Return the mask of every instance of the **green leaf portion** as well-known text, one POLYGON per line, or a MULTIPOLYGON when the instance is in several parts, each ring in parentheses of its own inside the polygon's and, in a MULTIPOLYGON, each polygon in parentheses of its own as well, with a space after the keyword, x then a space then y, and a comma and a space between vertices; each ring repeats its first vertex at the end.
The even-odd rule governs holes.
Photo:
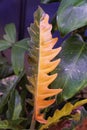
MULTIPOLYGON (((4 89, 3 97, 2 95, 0 98, 0 113, 2 113, 4 107, 7 103, 12 89, 13 87, 14 86, 7 87, 9 86, 5 86, 4 89)), ((0 86, 0 90, 2 93, 2 88, 0 86)))
POLYGON ((18 75, 21 71, 22 73, 22 71, 24 68, 24 53, 25 53, 24 49, 16 48, 18 47, 13 47, 12 50, 12 58, 11 56, 12 60, 12 64, 15 74, 18 75))
POLYGON ((24 55, 27 50, 28 52, 28 43, 29 39, 27 38, 24 39, 20 41, 16 42, 16 29, 14 24, 7 24, 5 27, 5 32, 6 34, 2 37, 6 40, 0 40, 0 51, 4 50, 10 47, 12 47, 12 53, 11 58, 12 62, 12 66, 14 70, 15 74, 17 74, 18 76, 19 72, 23 71, 24 65, 24 55))
POLYGON ((24 56, 26 51, 28 51, 28 40, 30 39, 25 38, 27 39, 24 39, 16 43, 12 48, 12 54, 11 61, 12 59, 12 64, 15 74, 17 74, 18 76, 19 72, 22 72, 24 68, 24 56))
POLYGON ((0 40, 0 51, 2 51, 9 48, 10 46, 11 48, 11 45, 8 41, 2 40, 0 40))
POLYGON ((9 76, 9 75, 13 74, 13 70, 11 65, 6 61, 8 60, 4 57, 0 56, 0 79, 2 79, 9 76))
POLYGON ((61 57, 61 62, 56 70, 58 72, 58 76, 54 82, 53 84, 52 82, 52 86, 54 86, 54 88, 58 88, 59 87, 63 89, 63 90, 58 98, 58 102, 61 102, 62 100, 66 100, 71 98, 72 97, 81 90, 85 87, 87 86, 87 44, 84 42, 82 40, 80 36, 76 35, 77 36, 72 36, 65 41, 63 42, 62 46, 62 50, 59 55, 60 59, 61 57))
POLYGON ((23 118, 21 118, 17 120, 6 120, 0 121, 0 130, 4 130, 8 129, 13 130, 21 130, 19 129, 23 130, 22 129, 19 125, 21 123, 26 119, 23 118))
POLYGON ((6 120, 2 121, 0 121, 0 129, 11 129, 13 127, 10 126, 8 121, 6 120))
POLYGON ((14 90, 16 86, 22 77, 23 77, 24 73, 21 73, 17 78, 15 81, 14 80, 10 86, 8 86, 0 87, 0 92, 4 93, 3 94, 3 96, 0 96, 0 115, 2 113, 5 107, 5 106, 8 102, 9 98, 11 95, 11 94, 14 90))
POLYGON ((11 92, 10 97, 9 95, 8 106, 7 117, 10 121, 12 119, 14 110, 15 102, 15 91, 14 88, 11 92))
POLYGON ((32 23, 30 26, 30 28, 28 28, 28 31, 30 35, 31 39, 29 46, 29 59, 28 57, 29 63, 29 68, 30 76, 35 75, 39 74, 38 73, 38 68, 39 60, 40 46, 40 39, 41 41, 40 36, 40 21, 43 15, 44 17, 45 13, 40 6, 37 11, 34 13, 34 17, 35 21, 33 25, 32 23))
POLYGON ((59 8, 57 14, 57 22, 59 30, 63 35, 65 35, 70 32, 86 25, 87 25, 87 1, 85 0, 62 0, 59 8))
POLYGON ((7 24, 5 27, 5 33, 6 33, 3 37, 4 39, 10 43, 15 43, 16 41, 16 29, 14 24, 13 23, 11 24, 7 24))
POLYGON ((22 111, 21 99, 17 91, 15 91, 15 104, 14 111, 12 119, 15 120, 16 120, 20 117, 21 109, 22 111))
POLYGON ((9 101, 8 102, 8 113, 7 111, 8 117, 9 119, 16 120, 20 118, 20 114, 22 109, 21 100, 21 99, 17 91, 16 92, 15 90, 11 92, 9 101))
POLYGON ((3 94, 2 98, 1 96, 0 99, 0 114, 3 115, 1 114, 5 115, 8 120, 4 120, 0 121, 0 130, 4 130, 8 129, 13 130, 20 130, 20 129, 22 130, 22 125, 19 124, 22 123, 24 121, 26 121, 26 118, 22 118, 20 114, 22 109, 21 100, 19 93, 18 94, 17 90, 15 90, 16 87, 24 75, 24 73, 21 73, 13 82, 12 80, 12 84, 9 88, 9 86, 3 86, 1 87, 0 85, 0 92, 4 93, 3 94), (6 111, 7 111, 7 115, 6 116, 6 111), (5 106, 6 104, 6 108, 5 106), (7 110, 8 109, 8 112, 7 110))

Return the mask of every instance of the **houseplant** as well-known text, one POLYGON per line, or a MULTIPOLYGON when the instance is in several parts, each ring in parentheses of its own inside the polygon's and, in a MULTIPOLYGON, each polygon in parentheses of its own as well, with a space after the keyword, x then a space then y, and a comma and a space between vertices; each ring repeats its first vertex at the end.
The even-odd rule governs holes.
MULTIPOLYGON (((53 129, 55 128, 60 130, 63 129, 77 129, 77 127, 86 117, 87 113, 85 107, 80 107, 87 103, 87 99, 77 98, 76 94, 86 87, 87 83, 87 69, 86 64, 87 52, 86 41, 78 34, 79 30, 75 30, 85 25, 84 18, 78 27, 77 25, 79 21, 77 23, 71 22, 70 26, 67 27, 67 25, 62 23, 60 18, 63 11, 61 13, 61 8, 69 6, 69 12, 71 7, 75 5, 78 10, 78 7, 82 9, 83 5, 87 6, 86 2, 81 0, 76 2, 76 0, 72 2, 66 1, 69 5, 64 6, 64 0, 60 3, 59 13, 58 11, 59 18, 59 22, 58 27, 61 32, 63 36, 70 32, 69 37, 65 39, 61 46, 57 48, 53 48, 57 41, 57 38, 52 38, 51 30, 52 26, 48 23, 49 17, 39 6, 34 15, 34 24, 31 24, 30 28, 28 29, 30 34, 30 38, 27 38, 20 41, 16 41, 16 32, 14 24, 6 25, 5 30, 5 35, 3 36, 3 40, 0 40, 0 52, 10 47, 11 49, 11 57, 12 65, 9 65, 6 60, 6 59, 1 56, 2 60, 1 65, 1 80, 2 79, 10 75, 15 75, 13 80, 5 85, 2 80, 0 90, 1 94, 0 98, 1 98, 0 112, 1 118, 0 125, 0 129, 24 130, 25 129, 35 130, 53 129), (29 66, 26 74, 24 67, 24 53, 27 51, 29 66), (59 26, 63 24, 63 27, 59 26), (3 73, 2 70, 6 70, 3 73), (43 112, 44 118, 42 115, 43 112), (31 92, 33 95, 32 97, 31 92), (5 67, 5 69, 2 68, 5 67), (61 49, 62 46, 62 51, 61 49), (58 72, 58 77, 57 75, 58 72), (33 110, 34 107, 34 112, 33 110)), ((73 19, 73 21, 79 19, 78 18, 73 19)))

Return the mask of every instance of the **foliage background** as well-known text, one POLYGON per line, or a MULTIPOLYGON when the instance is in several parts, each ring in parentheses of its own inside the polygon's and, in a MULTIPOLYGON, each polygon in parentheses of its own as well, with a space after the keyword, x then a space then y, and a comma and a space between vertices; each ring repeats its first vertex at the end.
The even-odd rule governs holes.
MULTIPOLYGON (((62 36, 66 35, 66 37, 60 38, 60 36, 59 32, 56 32, 53 36, 57 35, 59 39, 58 44, 55 46, 59 46, 63 40, 67 38, 62 44, 63 49, 58 57, 62 57, 62 61, 59 66, 60 67, 55 70, 59 73, 59 75, 58 79, 49 87, 53 86, 54 88, 63 87, 63 93, 59 95, 57 99, 57 103, 61 103, 63 101, 68 101, 68 98, 71 103, 74 103, 80 99, 71 98, 74 95, 80 90, 87 86, 87 63, 86 65, 87 59, 87 48, 86 39, 83 40, 80 35, 76 35, 74 34, 78 33, 80 34, 82 31, 82 35, 83 37, 85 28, 82 29, 84 30, 76 30, 69 34, 68 33, 72 31, 73 24, 75 24, 75 21, 72 22, 72 19, 70 19, 71 24, 70 25, 67 21, 67 10, 64 16, 62 13, 62 9, 60 6, 59 17, 60 15, 59 28, 60 32, 62 36), (69 24, 68 25, 61 29, 62 25, 66 25, 65 22, 69 24), (68 32, 68 28, 72 30, 69 30, 68 32), (67 37, 70 36, 70 38, 67 37), (57 85, 59 84, 60 86, 57 85)), ((50 21, 51 23, 53 16, 57 10, 59 3, 53 3, 48 5, 40 4, 40 1, 20 0, 21 1, 12 0, 8 2, 7 0, 1 0, 0 9, 0 13, 2 18, 1 21, 1 27, 0 29, 1 33, 0 38, 2 39, 3 33, 7 34, 4 36, 4 41, 0 41, 1 51, 4 47, 8 48, 9 47, 13 48, 11 50, 9 49, 5 51, 1 52, 1 55, 8 58, 8 61, 12 60, 12 62, 14 69, 15 73, 18 74, 20 70, 21 72, 21 67, 23 62, 18 62, 23 60, 23 56, 26 49, 27 51, 28 45, 26 41, 29 39, 24 39, 24 41, 20 40, 28 36, 27 29, 25 29, 31 25, 29 24, 33 22, 33 14, 36 9, 37 9, 37 5, 41 5, 41 6, 45 11, 47 13, 51 16, 50 21), (4 30, 4 26, 9 23, 12 23, 12 22, 16 24, 17 32, 17 39, 15 39, 15 29, 13 24, 9 26, 8 24, 5 28, 5 33, 4 30), (11 41, 10 46, 8 45, 9 41, 11 41), (11 54, 11 59, 10 57, 11 54)), ((32 113, 31 107, 28 108, 27 104, 29 101, 28 97, 29 99, 30 94, 27 94, 27 92, 25 88, 25 85, 27 82, 26 76, 23 71, 22 73, 11 82, 13 84, 7 83, 3 88, 3 81, 0 85, 2 86, 0 87, 1 103, 0 108, 1 120, 6 119, 8 119, 0 122, 1 126, 1 128, 16 129, 22 129, 22 126, 27 128, 29 122, 27 122, 25 124, 20 125, 22 121, 24 123, 26 119, 22 117, 27 117, 27 121, 28 121, 28 117, 30 117, 30 122, 32 113), (3 91, 4 95, 2 96, 3 91), (9 86, 11 87, 6 87, 9 86), (22 101, 22 106, 21 104, 22 101)), ((0 77, 1 75, 1 79, 13 73, 13 71, 10 64, 7 63, 6 59, 2 58, 3 59, 0 58, 1 72, 0 77)), ((82 0, 77 0, 77 3, 72 2, 72 3, 77 5, 77 9, 78 7, 78 3, 83 4, 87 1, 80 3, 81 1, 82 0)), ((63 2, 63 7, 65 7, 69 4, 67 2, 66 6, 63 2)), ((79 17, 75 17, 77 18, 73 19, 78 21, 79 17)), ((54 120, 52 119, 53 122, 55 122, 55 116, 53 116, 54 120)), ((81 18, 82 22, 86 20, 81 18)), ((58 107, 56 103, 54 108, 58 107)), ((74 18, 72 12, 69 13, 72 13, 72 17, 74 18)), ((50 119, 48 118, 49 123, 50 123, 50 119)), ((85 30, 85 34, 86 36, 86 32, 85 30)), ((65 109, 64 107, 64 111, 65 113, 65 109)), ((72 5, 71 8, 69 9, 72 9, 72 5)), ((85 104, 87 101, 86 99, 85 104)), ((84 104, 84 100, 83 103, 81 104, 84 104)), ((41 0, 44 1, 46 0, 41 0)))

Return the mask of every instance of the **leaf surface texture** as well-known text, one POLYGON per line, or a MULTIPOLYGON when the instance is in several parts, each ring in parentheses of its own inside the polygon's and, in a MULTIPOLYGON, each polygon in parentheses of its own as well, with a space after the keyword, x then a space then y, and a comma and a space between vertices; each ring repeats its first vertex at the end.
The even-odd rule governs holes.
POLYGON ((30 83, 30 85, 27 85, 27 89, 33 94, 34 108, 34 119, 40 122, 40 123, 44 123, 48 122, 44 119, 44 114, 41 114, 41 110, 49 106, 55 102, 55 98, 51 98, 50 100, 47 98, 54 96, 62 91, 62 89, 51 89, 47 87, 56 79, 57 75, 57 73, 56 73, 52 75, 48 74, 56 68, 60 61, 60 59, 54 60, 55 56, 60 52, 61 48, 61 47, 54 49, 53 48, 56 43, 58 39, 59 38, 52 38, 51 29, 52 29, 52 25, 48 23, 49 19, 48 13, 47 15, 40 7, 39 7, 37 11, 35 12, 34 17, 34 23, 32 24, 31 25, 29 29, 28 28, 31 39, 31 41, 29 45, 29 74, 28 78, 30 83))

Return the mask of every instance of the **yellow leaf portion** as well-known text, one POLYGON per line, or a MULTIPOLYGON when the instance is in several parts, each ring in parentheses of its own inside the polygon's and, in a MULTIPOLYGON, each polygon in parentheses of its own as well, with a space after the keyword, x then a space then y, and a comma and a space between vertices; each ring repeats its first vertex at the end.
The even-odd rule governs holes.
MULTIPOLYGON (((87 99, 82 100, 77 102, 73 105, 70 103, 66 103, 64 107, 60 110, 56 110, 53 116, 54 117, 49 117, 47 121, 47 124, 43 125, 42 126, 40 129, 41 130, 43 130, 47 128, 51 125, 59 122, 60 121, 60 117, 61 119, 62 117, 70 115, 72 111, 72 110, 76 109, 81 106, 87 103, 87 99)), ((80 114, 78 113, 77 113, 78 115, 80 114)), ((73 117, 71 114, 72 117, 73 119, 73 117)), ((79 119, 78 117, 77 119, 79 119)), ((76 118, 75 119, 76 121, 76 118)))
POLYGON ((27 89, 33 94, 34 104, 34 116, 35 120, 36 120, 41 123, 47 123, 47 122, 44 118, 44 114, 41 114, 40 111, 45 108, 49 106, 55 102, 55 97, 53 100, 53 98, 49 100, 47 98, 54 96, 62 91, 62 89, 49 89, 48 87, 56 78, 58 73, 51 75, 48 74, 53 71, 58 65, 60 63, 60 59, 54 60, 54 59, 58 54, 61 50, 61 47, 54 49, 53 48, 56 43, 58 39, 59 38, 52 38, 51 29, 52 29, 52 25, 47 22, 49 22, 49 18, 48 14, 46 14, 39 8, 35 14, 34 16, 35 20, 34 24, 31 25, 30 30, 31 40, 32 44, 29 57, 30 58, 29 62, 32 66, 31 73, 28 79, 30 83, 30 85, 27 85, 27 89), (37 32, 34 31, 36 31, 35 28, 37 29, 37 32), (35 42, 35 38, 36 40, 36 45, 35 42), (41 20, 38 20, 39 19, 41 20))

